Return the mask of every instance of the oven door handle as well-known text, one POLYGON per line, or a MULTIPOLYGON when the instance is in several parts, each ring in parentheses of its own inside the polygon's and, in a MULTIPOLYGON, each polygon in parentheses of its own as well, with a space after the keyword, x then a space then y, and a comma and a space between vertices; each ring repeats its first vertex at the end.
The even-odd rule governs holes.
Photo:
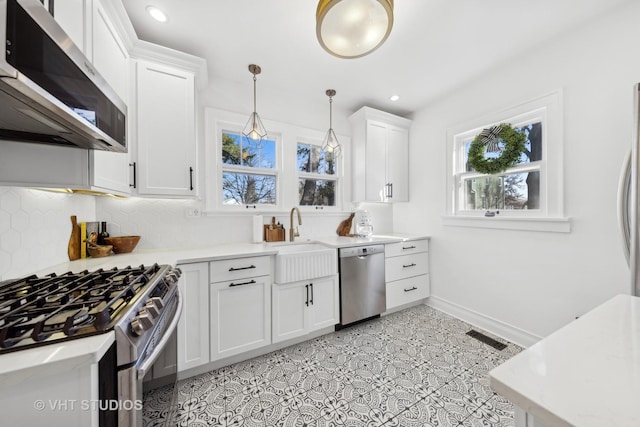
POLYGON ((159 343, 156 346, 153 352, 137 369, 137 378, 142 379, 151 368, 156 360, 165 348, 170 337, 176 328, 182 312, 182 298, 178 289, 177 292, 177 307, 172 320, 159 343))

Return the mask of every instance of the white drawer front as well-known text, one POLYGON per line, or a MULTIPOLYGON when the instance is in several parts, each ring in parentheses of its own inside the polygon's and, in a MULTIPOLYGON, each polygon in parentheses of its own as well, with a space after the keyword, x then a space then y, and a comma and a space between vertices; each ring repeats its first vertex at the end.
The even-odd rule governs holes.
POLYGON ((428 252, 428 240, 417 240, 413 241, 408 241, 404 242, 390 243, 385 245, 385 257, 392 257, 411 254, 423 252, 428 252))
POLYGON ((214 261, 210 262, 210 283, 214 283, 244 278, 262 276, 271 274, 270 260, 270 256, 262 256, 258 257, 237 258, 225 260, 214 261))
POLYGON ((386 306, 387 310, 412 302, 426 298, 430 295, 429 276, 428 274, 386 283, 386 306))
POLYGON ((426 274, 428 273, 428 253, 417 253, 415 254, 385 259, 385 272, 386 282, 389 282, 415 276, 426 274))

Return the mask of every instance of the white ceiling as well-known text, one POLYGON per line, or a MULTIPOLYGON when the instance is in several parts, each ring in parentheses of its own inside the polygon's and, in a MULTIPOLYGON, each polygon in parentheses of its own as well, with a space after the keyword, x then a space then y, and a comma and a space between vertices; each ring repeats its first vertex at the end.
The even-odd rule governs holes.
POLYGON ((210 81, 251 86, 251 75, 247 69, 248 64, 255 63, 262 67, 262 73, 258 78, 258 97, 262 88, 269 85, 272 91, 288 94, 306 102, 327 102, 325 90, 331 88, 338 90, 334 102, 344 109, 354 111, 365 104, 406 116, 506 60, 525 54, 528 49, 551 40, 591 21, 621 4, 632 0, 395 0, 395 26, 385 44, 370 55, 356 59, 341 59, 331 56, 320 47, 315 37, 315 22, 316 0, 122 0, 139 38, 207 59, 210 81), (146 5, 154 5, 165 11, 169 17, 168 23, 158 23, 145 13, 146 5), (393 93, 402 97, 395 103, 388 99, 393 93))

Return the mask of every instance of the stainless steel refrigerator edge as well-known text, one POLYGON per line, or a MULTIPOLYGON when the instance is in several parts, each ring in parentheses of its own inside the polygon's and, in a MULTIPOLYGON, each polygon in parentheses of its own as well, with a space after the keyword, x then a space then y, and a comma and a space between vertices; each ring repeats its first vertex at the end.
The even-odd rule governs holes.
POLYGON ((634 88, 633 107, 633 131, 631 152, 626 161, 621 176, 618 195, 619 207, 618 205, 619 221, 623 238, 623 247, 631 272, 630 294, 636 296, 640 296, 640 255, 640 241, 638 233, 638 226, 640 222, 639 196, 640 186, 638 182, 640 178, 638 174, 640 158, 639 148, 640 142, 640 84, 636 84, 634 88))
POLYGON ((385 260, 384 245, 370 245, 339 249, 340 287, 340 324, 344 326, 352 323, 378 315, 386 310, 385 260))

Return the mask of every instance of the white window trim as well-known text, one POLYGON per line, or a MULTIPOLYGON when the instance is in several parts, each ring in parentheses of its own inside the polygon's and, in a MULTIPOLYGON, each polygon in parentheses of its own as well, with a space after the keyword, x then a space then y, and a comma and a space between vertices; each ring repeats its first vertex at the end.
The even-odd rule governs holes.
MULTIPOLYGON (((295 168, 297 175, 296 182, 300 179, 310 179, 330 181, 335 181, 335 194, 336 206, 299 205, 298 193, 296 191, 296 198, 297 206, 303 211, 330 211, 328 212, 340 211, 343 192, 342 190, 344 180, 342 179, 343 173, 343 160, 342 162, 343 155, 336 160, 336 173, 331 175, 303 172, 297 170, 297 156, 295 168)), ((321 148, 324 140, 318 138, 298 137, 296 143, 296 151, 298 143, 299 144, 315 146, 321 148)))
MULTIPOLYGON (((268 131, 268 139, 277 139, 277 184, 276 191, 277 205, 256 205, 256 208, 247 208, 243 205, 222 205, 222 168, 221 136, 223 130, 242 129, 246 123, 248 115, 240 114, 205 106, 204 134, 205 174, 206 183, 203 187, 205 204, 203 212, 208 216, 245 214, 250 215, 262 213, 273 215, 288 213, 293 206, 298 207, 309 214, 344 214, 342 210, 350 196, 349 187, 349 177, 345 175, 344 165, 350 163, 350 137, 339 134, 337 136, 342 146, 342 153, 337 162, 337 173, 336 206, 332 207, 327 206, 318 209, 314 206, 299 206, 297 188, 298 178, 296 149, 298 142, 316 144, 323 140, 326 130, 317 130, 285 123, 269 120, 263 118, 263 122, 268 131)), ((268 169, 268 173, 272 174, 273 170, 268 169)), ((256 174, 261 172, 256 168, 256 174)))
MULTIPOLYGON (((443 216, 443 225, 482 228, 561 232, 570 232, 570 220, 564 216, 563 197, 563 120, 562 91, 558 90, 553 92, 504 110, 495 112, 455 126, 447 130, 447 161, 446 210, 443 216), (484 217, 484 211, 466 211, 458 209, 458 194, 457 187, 460 183, 460 176, 456 172, 463 169, 462 165, 455 163, 464 161, 457 151, 464 148, 460 140, 476 134, 489 125, 504 122, 508 122, 515 126, 525 122, 529 122, 536 117, 543 119, 543 155, 545 160, 540 164, 542 195, 540 209, 516 211, 512 210, 500 211, 500 214, 493 217, 484 217)), ((525 169, 530 166, 524 164, 513 169, 525 169)))

